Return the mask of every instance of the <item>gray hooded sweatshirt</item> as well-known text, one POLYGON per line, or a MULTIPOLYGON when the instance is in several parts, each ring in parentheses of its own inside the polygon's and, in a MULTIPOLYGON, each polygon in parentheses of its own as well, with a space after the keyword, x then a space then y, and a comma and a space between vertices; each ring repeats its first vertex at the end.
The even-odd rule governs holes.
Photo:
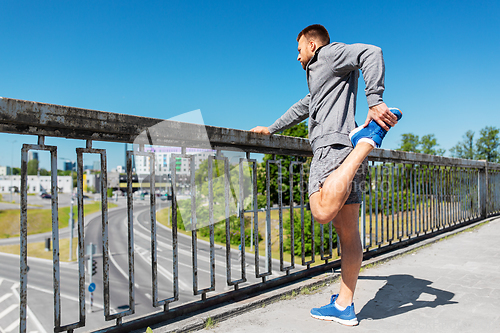
POLYGON ((369 108, 383 102, 384 80, 385 68, 381 49, 375 46, 363 44, 355 44, 349 45, 341 43, 332 43, 319 48, 306 66, 306 73, 309 90, 309 94, 294 105, 268 128, 271 134, 284 130, 304 120, 309 117, 309 138, 313 152, 318 148, 334 144, 339 144, 352 147, 348 134, 356 127, 355 118, 357 88, 358 88, 359 69, 361 69, 366 86, 365 92, 369 108))

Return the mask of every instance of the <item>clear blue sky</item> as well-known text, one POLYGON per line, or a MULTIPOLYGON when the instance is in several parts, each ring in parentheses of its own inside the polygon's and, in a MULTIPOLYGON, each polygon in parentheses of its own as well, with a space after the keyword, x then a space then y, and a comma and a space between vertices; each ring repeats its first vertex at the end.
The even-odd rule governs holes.
MULTIPOLYGON (((305 73, 297 60, 296 35, 308 24, 321 23, 329 30, 332 41, 350 43, 363 42, 383 47, 386 66, 386 90, 384 99, 389 106, 400 107, 405 117, 387 136, 382 148, 396 149, 402 133, 435 134, 441 147, 448 150, 459 141, 467 130, 478 131, 485 126, 500 126, 498 99, 500 68, 500 31, 498 22, 500 1, 322 1, 313 3, 292 1, 134 1, 23 1, 3 0, 0 24, 1 62, 0 96, 42 102, 166 119, 200 108, 205 124, 247 130, 258 125, 270 125, 295 102, 307 94, 305 73)), ((20 142, 36 143, 36 139, 2 134, 0 140, 4 147, 0 165, 20 165, 20 142)), ((84 143, 50 139, 46 143, 60 144, 59 156, 74 159, 74 148, 84 143)), ((368 110, 361 83, 358 98, 357 122, 363 122, 368 110)), ((110 149, 108 159, 110 166, 123 165, 123 144, 116 149, 110 149)), ((40 167, 49 168, 48 157, 40 167)))

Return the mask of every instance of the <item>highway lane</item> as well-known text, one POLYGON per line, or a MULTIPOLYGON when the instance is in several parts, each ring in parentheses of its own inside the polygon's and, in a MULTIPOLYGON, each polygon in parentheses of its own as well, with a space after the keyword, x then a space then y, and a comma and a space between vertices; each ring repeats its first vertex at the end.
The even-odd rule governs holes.
MULTIPOLYGON (((134 248, 135 292, 136 314, 125 318, 125 321, 147 314, 162 311, 162 307, 154 308, 152 304, 151 242, 149 201, 138 201, 134 202, 134 248)), ((110 298, 111 314, 128 309, 128 281, 127 210, 125 206, 108 211, 110 267, 110 298)), ((52 260, 28 258, 30 269, 28 276, 28 305, 48 333, 53 330, 53 311, 52 260)), ((93 330, 114 324, 104 320, 103 310, 102 254, 101 215, 96 215, 85 220, 85 245, 92 243, 97 246, 97 252, 94 257, 98 264, 97 274, 92 277, 97 286, 94 295, 94 312, 86 314, 87 318, 86 327, 83 331, 93 330)), ((173 296, 172 272, 172 234, 169 228, 157 223, 158 259, 158 278, 159 300, 173 296)), ((63 325, 78 321, 78 265, 74 263, 61 263, 61 285, 62 321, 63 325)), ((173 308, 187 302, 201 299, 201 295, 193 296, 192 248, 191 237, 178 233, 180 299, 169 306, 173 308)), ((226 253, 225 246, 215 245, 215 265, 216 291, 208 293, 208 296, 234 289, 226 284, 226 253)), ((199 289, 210 287, 209 243, 198 239, 198 267, 199 289)), ((19 256, 0 255, 0 277, 15 284, 19 280, 19 256)), ((232 267, 232 280, 239 279, 241 275, 240 266, 239 251, 233 249, 231 253, 232 267)), ((262 281, 255 278, 253 254, 246 254, 248 282, 241 286, 262 281)), ((264 271, 265 260, 261 256, 260 261, 261 271, 264 271)), ((90 294, 86 291, 87 310, 89 310, 90 294)), ((279 261, 273 260, 273 269, 279 269, 279 261)), ((17 309, 8 315, 20 316, 17 309)), ((88 271, 86 277, 86 289, 89 283, 88 271)), ((274 271, 274 276, 284 274, 274 271)), ((0 315, 2 312, 2 303, 0 303, 0 315)))

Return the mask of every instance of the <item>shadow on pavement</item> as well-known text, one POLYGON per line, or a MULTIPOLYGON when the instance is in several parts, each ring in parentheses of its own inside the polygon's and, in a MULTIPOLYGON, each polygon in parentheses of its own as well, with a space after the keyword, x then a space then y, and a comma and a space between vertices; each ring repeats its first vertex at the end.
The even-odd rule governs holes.
POLYGON ((365 305, 357 315, 358 320, 370 319, 377 320, 399 315, 407 312, 426 307, 433 308, 440 306, 459 303, 451 300, 456 294, 443 290, 434 288, 429 286, 432 282, 427 280, 416 278, 410 275, 404 275, 378 276, 360 276, 358 280, 387 280, 386 284, 377 292, 374 298, 369 301, 365 305))

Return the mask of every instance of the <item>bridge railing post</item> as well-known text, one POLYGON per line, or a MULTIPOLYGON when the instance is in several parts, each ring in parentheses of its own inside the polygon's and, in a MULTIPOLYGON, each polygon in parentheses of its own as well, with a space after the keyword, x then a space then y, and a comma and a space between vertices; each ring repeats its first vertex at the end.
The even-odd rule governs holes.
POLYGON ((484 163, 484 167, 479 169, 478 178, 478 196, 479 212, 482 219, 486 218, 488 214, 487 206, 488 200, 488 162, 485 160, 479 160, 484 163))

